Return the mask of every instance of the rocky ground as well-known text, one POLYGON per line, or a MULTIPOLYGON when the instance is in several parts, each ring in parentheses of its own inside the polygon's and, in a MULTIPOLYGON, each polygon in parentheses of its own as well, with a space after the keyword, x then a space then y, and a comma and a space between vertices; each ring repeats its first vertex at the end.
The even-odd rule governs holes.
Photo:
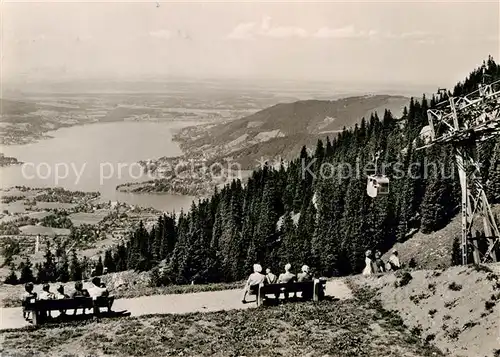
POLYGON ((500 332, 499 327, 500 305, 500 263, 485 266, 454 267, 444 270, 423 270, 368 277, 356 277, 351 280, 352 287, 373 290, 373 299, 379 300, 384 308, 397 313, 412 332, 422 339, 432 343, 445 353, 458 357, 498 357, 500 353, 500 332))

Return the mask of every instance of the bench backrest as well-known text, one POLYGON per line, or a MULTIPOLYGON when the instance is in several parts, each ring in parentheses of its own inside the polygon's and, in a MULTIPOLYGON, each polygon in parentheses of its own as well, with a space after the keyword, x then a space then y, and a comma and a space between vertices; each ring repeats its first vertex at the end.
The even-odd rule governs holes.
POLYGON ((313 291, 314 287, 314 281, 309 281, 307 282, 299 282, 289 283, 273 284, 265 285, 260 288, 261 294, 269 294, 278 293, 283 291, 292 292, 298 292, 313 291))
POLYGON ((28 310, 44 311, 59 310, 68 309, 87 308, 91 308, 95 306, 100 307, 107 307, 111 305, 114 301, 114 297, 98 297, 95 301, 89 297, 75 297, 75 298, 52 300, 37 300, 33 302, 29 302, 25 303, 25 309, 28 310))

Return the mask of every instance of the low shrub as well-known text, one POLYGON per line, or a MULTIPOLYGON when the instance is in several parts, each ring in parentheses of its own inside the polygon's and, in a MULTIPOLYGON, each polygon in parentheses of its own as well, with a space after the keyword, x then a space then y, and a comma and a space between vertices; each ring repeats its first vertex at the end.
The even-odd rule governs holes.
POLYGON ((475 271, 480 272, 491 273, 493 272, 492 269, 485 265, 479 264, 476 264, 472 265, 472 267, 475 271))
POLYGON ((458 338, 461 332, 462 331, 458 328, 452 328, 447 332, 447 336, 451 339, 454 340, 458 338))
POLYGON ((467 321, 467 323, 463 325, 463 330, 465 330, 473 327, 479 324, 478 322, 469 321, 468 323, 467 321))
POLYGON ((402 287, 408 285, 413 278, 411 274, 408 272, 404 272, 400 275, 402 276, 395 282, 395 286, 398 287, 402 287))
POLYGON ((458 284, 454 282, 453 282, 449 284, 448 288, 453 291, 460 291, 462 289, 462 285, 458 284))
POLYGON ((495 307, 496 303, 497 302, 491 301, 486 301, 485 304, 485 309, 487 310, 491 310, 495 307))
POLYGON ((426 336, 425 341, 429 343, 433 341, 435 338, 436 337, 435 334, 430 334, 426 336))

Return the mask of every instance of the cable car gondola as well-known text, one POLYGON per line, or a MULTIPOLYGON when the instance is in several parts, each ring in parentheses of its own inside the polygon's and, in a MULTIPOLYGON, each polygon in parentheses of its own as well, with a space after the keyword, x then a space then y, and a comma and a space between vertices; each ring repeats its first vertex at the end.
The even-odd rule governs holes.
POLYGON ((382 174, 377 174, 377 163, 380 155, 380 151, 374 156, 375 166, 375 175, 368 175, 367 188, 367 193, 370 197, 375 198, 379 195, 387 195, 389 192, 389 178, 382 174))
POLYGON ((375 198, 379 195, 385 195, 389 194, 389 178, 384 175, 370 175, 369 177, 368 175, 367 189, 367 193, 370 197, 375 198))

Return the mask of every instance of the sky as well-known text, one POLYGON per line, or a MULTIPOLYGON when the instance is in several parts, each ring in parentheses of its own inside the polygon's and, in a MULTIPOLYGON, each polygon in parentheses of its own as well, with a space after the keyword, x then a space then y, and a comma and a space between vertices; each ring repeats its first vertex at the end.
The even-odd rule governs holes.
POLYGON ((123 0, 112 2, 41 1, 37 2, 7 1, 2 2, 1 42, 2 74, 5 82, 16 80, 26 81, 93 78, 106 79, 183 78, 283 79, 391 83, 405 83, 413 85, 450 85, 462 79, 490 54, 499 60, 499 2, 422 1, 374 1, 272 2, 268 1, 240 2, 236 1, 170 2, 158 1, 128 2, 123 0))

